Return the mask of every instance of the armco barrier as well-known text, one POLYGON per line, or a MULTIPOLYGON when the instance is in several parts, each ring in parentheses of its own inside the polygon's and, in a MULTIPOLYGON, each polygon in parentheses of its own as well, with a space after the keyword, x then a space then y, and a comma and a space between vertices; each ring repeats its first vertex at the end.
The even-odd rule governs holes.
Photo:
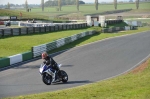
POLYGON ((49 43, 36 46, 34 46, 32 47, 33 57, 37 57, 41 55, 42 52, 47 52, 52 50, 56 48, 58 48, 64 45, 74 41, 83 37, 90 35, 95 34, 95 31, 88 31, 78 34, 73 35, 69 37, 59 39, 55 41, 49 43))
POLYGON ((52 50, 56 48, 57 48, 56 43, 54 40, 53 42, 47 43, 46 46, 46 50, 52 50))
POLYGON ((26 53, 22 53, 22 60, 24 61, 32 59, 33 55, 32 56, 32 52, 24 52, 26 53))
POLYGON ((32 59, 32 52, 30 51, 31 52, 26 52, 24 53, 11 56, 5 58, 1 58, 0 61, 0 68, 12 65, 13 64, 25 61, 31 59, 32 59))
POLYGON ((130 30, 130 26, 125 26, 125 30, 130 30))
POLYGON ((10 65, 17 63, 22 62, 22 55, 20 54, 16 54, 18 55, 9 56, 10 60, 10 65))
MULTIPOLYGON (((117 31, 123 30, 127 30, 126 27, 127 26, 123 27, 119 27, 107 28, 103 28, 101 31, 104 33, 111 33, 117 31)), ((129 29, 131 28, 129 27, 128 25, 129 29)))
POLYGON ((4 58, 0 59, 0 68, 2 68, 10 65, 10 58, 4 58))

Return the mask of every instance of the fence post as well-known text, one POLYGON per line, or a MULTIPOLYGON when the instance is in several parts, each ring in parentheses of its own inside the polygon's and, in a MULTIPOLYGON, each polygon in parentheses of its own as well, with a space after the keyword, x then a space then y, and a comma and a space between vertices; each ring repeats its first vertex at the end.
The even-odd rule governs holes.
POLYGON ((21 28, 19 28, 19 35, 21 35, 21 28))
POLYGON ((4 37, 4 29, 2 29, 2 37, 4 37))
POLYGON ((74 24, 72 24, 72 29, 74 29, 74 24))
POLYGON ((72 28, 70 23, 69 26, 69 30, 73 29, 72 28))
POLYGON ((62 30, 64 30, 64 25, 62 25, 62 30))
POLYGON ((41 27, 39 27, 39 33, 41 33, 41 27))
POLYGON ((65 25, 65 30, 67 30, 67 25, 65 25))
POLYGON ((13 35, 13 29, 10 29, 11 35, 12 37, 13 35))
POLYGON ((57 28, 58 27, 58 31, 61 31, 59 29, 60 29, 58 24, 57 28))
POLYGON ((57 26, 54 26, 54 32, 56 30, 55 27, 57 26))
POLYGON ((28 28, 26 28, 26 31, 28 35, 28 28))
POLYGON ((87 28, 87 24, 86 22, 86 26, 87 28))
POLYGON ((46 26, 44 26, 44 32, 46 32, 46 26))
POLYGON ((76 29, 76 24, 74 24, 74 29, 76 29))
POLYGON ((35 27, 33 27, 33 33, 35 33, 35 27))
POLYGON ((66 31, 68 28, 67 23, 66 25, 66 31))
POLYGON ((51 32, 51 26, 49 26, 49 32, 51 32))

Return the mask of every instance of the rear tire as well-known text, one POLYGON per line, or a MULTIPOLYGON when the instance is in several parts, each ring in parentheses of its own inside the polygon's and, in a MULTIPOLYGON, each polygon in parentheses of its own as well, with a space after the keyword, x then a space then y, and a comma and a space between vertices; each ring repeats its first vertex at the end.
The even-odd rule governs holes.
POLYGON ((42 81, 47 85, 51 85, 52 80, 52 76, 46 73, 45 72, 42 76, 42 81))
POLYGON ((60 70, 62 79, 62 82, 65 83, 68 81, 68 76, 66 72, 62 70, 60 70))

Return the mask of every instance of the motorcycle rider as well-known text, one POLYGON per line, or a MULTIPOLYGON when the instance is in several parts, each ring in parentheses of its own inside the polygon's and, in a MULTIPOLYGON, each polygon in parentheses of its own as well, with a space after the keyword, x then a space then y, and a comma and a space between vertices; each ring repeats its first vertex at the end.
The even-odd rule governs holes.
POLYGON ((42 59, 44 59, 43 63, 47 65, 48 66, 50 66, 53 70, 54 68, 53 74, 54 72, 53 77, 53 81, 51 82, 55 82, 56 78, 56 72, 59 70, 58 65, 50 55, 49 55, 45 52, 43 52, 41 56, 42 56, 42 59))

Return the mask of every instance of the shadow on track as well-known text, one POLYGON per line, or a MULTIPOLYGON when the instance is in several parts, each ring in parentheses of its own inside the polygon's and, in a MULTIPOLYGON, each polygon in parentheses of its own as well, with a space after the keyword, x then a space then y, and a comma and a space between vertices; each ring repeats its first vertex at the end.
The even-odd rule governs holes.
POLYGON ((57 85, 68 84, 80 84, 78 83, 82 84, 80 83, 86 84, 91 83, 93 82, 88 80, 84 80, 82 81, 69 81, 65 83, 60 82, 54 83, 53 84, 53 85, 57 85))

